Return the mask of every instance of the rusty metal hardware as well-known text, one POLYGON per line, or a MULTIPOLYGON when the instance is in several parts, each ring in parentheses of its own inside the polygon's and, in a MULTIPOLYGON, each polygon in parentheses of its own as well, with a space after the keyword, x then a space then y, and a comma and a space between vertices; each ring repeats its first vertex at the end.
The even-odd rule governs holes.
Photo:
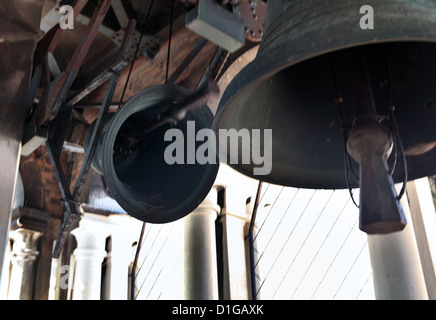
POLYGON ((234 13, 238 16, 244 21, 245 27, 245 36, 249 41, 256 42, 260 42, 263 34, 266 16, 267 5, 264 1, 260 0, 248 0, 240 3, 234 8, 234 13))

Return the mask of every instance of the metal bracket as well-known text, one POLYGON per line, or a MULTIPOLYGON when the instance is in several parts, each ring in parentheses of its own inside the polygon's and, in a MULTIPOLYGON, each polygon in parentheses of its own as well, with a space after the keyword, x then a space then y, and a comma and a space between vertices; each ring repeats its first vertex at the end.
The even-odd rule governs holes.
POLYGON ((260 0, 250 0, 248 1, 244 1, 240 3, 234 7, 234 13, 238 16, 244 21, 245 27, 245 36, 249 41, 256 42, 260 42, 262 38, 264 30, 264 26, 266 17, 267 5, 264 1, 260 0))
MULTIPOLYGON (((149 52, 150 50, 154 52, 158 50, 162 41, 160 37, 153 35, 154 36, 144 34, 142 37, 141 42, 139 46, 139 53, 145 57, 154 58, 154 56, 150 56, 149 52)), ((140 32, 134 30, 132 35, 129 39, 129 41, 127 45, 126 58, 133 60, 137 45, 138 42, 141 36, 140 32)), ((116 45, 120 45, 124 36, 126 31, 123 29, 119 29, 121 30, 116 31, 111 35, 111 39, 116 45)))

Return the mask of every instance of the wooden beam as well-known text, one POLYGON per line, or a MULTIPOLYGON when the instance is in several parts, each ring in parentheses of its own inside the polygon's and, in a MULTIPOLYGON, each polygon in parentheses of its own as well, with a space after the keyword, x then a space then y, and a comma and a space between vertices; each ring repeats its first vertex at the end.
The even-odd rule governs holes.
MULTIPOLYGON (((157 34, 162 39, 161 48, 153 60, 142 56, 138 57, 134 64, 128 85, 123 100, 126 101, 146 88, 164 84, 165 79, 166 63, 168 43, 168 26, 157 34)), ((184 15, 174 20, 173 27, 173 31, 171 43, 171 53, 169 71, 170 76, 174 72, 187 55, 189 54, 201 37, 192 32, 184 27, 184 15)), ((176 85, 180 85, 193 90, 195 89, 202 76, 204 71, 216 52, 217 46, 209 41, 202 50, 202 51, 183 72, 175 83, 176 85)), ((84 103, 89 104, 102 103, 108 84, 107 83, 96 90, 86 99, 84 103)), ((113 101, 120 101, 123 89, 128 75, 129 67, 126 67, 119 78, 118 85, 114 95, 113 101)))

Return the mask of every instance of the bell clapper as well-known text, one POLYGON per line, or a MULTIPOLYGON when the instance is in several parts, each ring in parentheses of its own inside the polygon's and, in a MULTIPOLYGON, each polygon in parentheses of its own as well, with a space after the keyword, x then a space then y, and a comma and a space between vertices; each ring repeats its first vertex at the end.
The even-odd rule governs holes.
POLYGON ((402 230, 406 224, 406 220, 395 190, 393 179, 390 175, 387 161, 392 151, 394 142, 391 132, 379 122, 374 102, 364 55, 362 50, 355 54, 350 55, 348 61, 352 102, 354 117, 353 125, 347 140, 347 151, 360 165, 359 183, 360 191, 360 229, 369 234, 384 234, 402 230))

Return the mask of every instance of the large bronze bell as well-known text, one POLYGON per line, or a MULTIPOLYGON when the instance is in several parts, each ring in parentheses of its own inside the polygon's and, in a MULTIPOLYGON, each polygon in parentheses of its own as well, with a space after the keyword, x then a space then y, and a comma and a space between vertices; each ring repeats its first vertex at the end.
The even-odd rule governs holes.
POLYGON ((243 128, 272 129, 272 172, 265 176, 253 176, 253 163, 229 164, 235 169, 254 178, 280 185, 307 188, 331 189, 359 187, 359 179, 347 179, 344 157, 344 139, 342 131, 347 129, 358 150, 361 141, 352 133, 364 128, 370 132, 377 126, 378 134, 369 139, 383 139, 378 149, 359 150, 361 157, 347 147, 353 159, 349 162, 358 170, 358 158, 365 158, 364 162, 372 166, 370 176, 361 177, 360 181, 370 181, 386 173, 383 183, 372 183, 371 197, 361 199, 361 229, 370 233, 383 233, 399 230, 405 226, 405 220, 392 183, 405 180, 400 153, 392 149, 395 140, 391 114, 393 109, 407 164, 407 179, 413 179, 436 174, 436 107, 436 2, 395 0, 383 1, 367 1, 269 0, 263 38, 256 58, 234 78, 223 94, 214 124, 215 130, 232 128, 239 130, 243 128), (383 228, 383 212, 377 212, 367 221, 368 216, 362 216, 362 207, 369 203, 373 210, 384 211, 386 199, 382 195, 390 194, 390 204, 386 206, 396 210, 394 227, 383 228), (361 17, 360 8, 365 4, 371 5, 374 11, 374 29, 361 28, 360 21, 361 17), (377 154, 376 164, 364 156, 368 151, 377 154), (388 172, 395 161, 397 165, 391 177, 388 172), (362 125, 361 116, 366 117, 367 122, 362 125), (366 105, 362 114, 359 105, 366 105))
MULTIPOLYGON (((104 180, 111 195, 127 213, 143 221, 153 223, 167 223, 181 218, 189 213, 197 207, 207 195, 215 180, 218 170, 219 164, 168 164, 164 158, 165 150, 172 143, 164 139, 165 133, 170 129, 178 129, 186 135, 188 122, 194 123, 196 132, 204 128, 211 128, 213 116, 206 104, 188 112, 184 118, 176 123, 169 123, 156 127, 159 120, 169 109, 191 97, 193 92, 185 88, 171 85, 163 85, 146 89, 126 102, 116 113, 108 115, 104 123, 93 160, 92 166, 94 170, 103 175, 104 180)), ((89 143, 90 135, 93 129, 93 123, 88 131, 85 141, 85 149, 89 143)))

